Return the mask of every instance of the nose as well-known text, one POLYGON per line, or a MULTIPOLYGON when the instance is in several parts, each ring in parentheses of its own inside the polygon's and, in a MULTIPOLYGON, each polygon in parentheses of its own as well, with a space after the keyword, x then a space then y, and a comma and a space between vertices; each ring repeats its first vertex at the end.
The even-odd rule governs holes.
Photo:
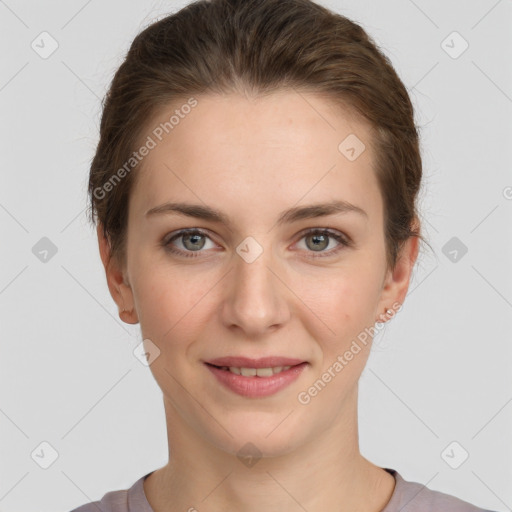
POLYGON ((247 338, 252 339, 263 336, 271 330, 275 330, 286 323, 290 316, 289 298, 291 293, 286 285, 286 281, 283 270, 279 271, 279 268, 272 256, 272 250, 265 250, 251 263, 236 253, 233 258, 231 271, 226 275, 224 286, 222 312, 222 321, 230 330, 239 329, 247 338))

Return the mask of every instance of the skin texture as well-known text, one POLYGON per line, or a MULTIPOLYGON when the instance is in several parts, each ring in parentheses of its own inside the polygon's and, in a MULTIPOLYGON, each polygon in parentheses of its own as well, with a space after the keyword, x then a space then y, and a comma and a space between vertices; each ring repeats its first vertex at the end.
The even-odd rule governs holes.
MULTIPOLYGON (((305 406, 296 397, 314 383, 386 309, 404 301, 418 249, 418 239, 409 239, 394 270, 386 269, 383 204, 374 172, 368 125, 316 94, 284 90, 256 99, 238 94, 198 96, 198 104, 145 158, 129 203, 126 267, 108 259, 109 249, 98 225, 98 239, 109 288, 125 323, 140 323, 143 339, 150 339, 161 352, 149 367, 163 393, 168 432, 169 462, 145 480, 144 489, 154 512, 187 510, 193 506, 202 511, 315 511, 336 510, 376 512, 383 510, 394 490, 394 478, 359 453, 357 410, 358 381, 369 356, 371 341, 305 406), (239 354, 254 358, 273 355, 299 358, 309 363, 299 378, 286 388, 267 398, 244 398, 221 386, 203 363, 206 359, 239 354), (276 225, 279 214, 288 208, 335 200, 344 199, 366 210, 367 217, 352 212, 276 225), (231 220, 230 227, 212 221, 170 214, 147 217, 144 212, 169 200, 206 205, 222 210, 231 220), (185 228, 199 228, 209 236, 195 240, 175 239, 171 245, 192 257, 171 254, 160 244, 166 235, 185 228), (340 153, 337 146, 352 132, 366 145, 366 150, 353 162, 340 153), (349 237, 354 245, 344 247, 331 237, 315 246, 314 235, 302 233, 308 228, 329 229, 349 237), (235 251, 246 237, 254 237, 264 252, 249 264, 235 251), (238 451, 250 441, 263 453, 255 465, 248 467, 237 458, 238 451)), ((175 104, 154 119, 153 127, 175 110, 175 104)))

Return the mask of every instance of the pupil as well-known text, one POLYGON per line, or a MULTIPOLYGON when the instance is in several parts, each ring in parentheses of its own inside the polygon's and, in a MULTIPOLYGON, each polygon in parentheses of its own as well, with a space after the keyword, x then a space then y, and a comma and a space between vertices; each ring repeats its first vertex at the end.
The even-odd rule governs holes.
MULTIPOLYGON (((186 247, 187 245, 187 243, 185 243, 191 239, 193 239, 193 244, 196 244, 198 239, 202 237, 202 235, 198 234, 193 234, 191 235, 187 235, 184 237, 185 245, 186 247)), ((199 247, 198 246, 192 247, 192 249, 197 248, 202 248, 204 244, 204 239, 203 242, 199 247)))
POLYGON ((311 237, 314 241, 315 239, 314 247, 319 248, 325 248, 326 244, 325 243, 327 237, 324 235, 314 235, 311 237), (317 243, 320 239, 320 245, 317 243), (323 246, 321 245, 322 243, 323 241, 323 246))

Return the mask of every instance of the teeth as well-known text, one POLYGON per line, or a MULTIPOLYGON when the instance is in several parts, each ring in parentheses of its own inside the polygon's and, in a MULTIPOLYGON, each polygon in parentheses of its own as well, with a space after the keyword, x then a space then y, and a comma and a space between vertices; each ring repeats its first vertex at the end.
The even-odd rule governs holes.
POLYGON ((252 368, 226 367, 222 367, 223 370, 228 370, 233 373, 247 377, 255 376, 264 377, 269 377, 282 371, 288 370, 292 366, 281 366, 283 367, 263 368, 252 368))

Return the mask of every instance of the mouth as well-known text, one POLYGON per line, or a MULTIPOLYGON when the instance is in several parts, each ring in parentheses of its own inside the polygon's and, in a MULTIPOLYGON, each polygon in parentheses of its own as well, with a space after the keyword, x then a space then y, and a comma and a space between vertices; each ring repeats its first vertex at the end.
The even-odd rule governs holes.
POLYGON ((270 360, 253 360, 247 363, 247 359, 241 362, 239 358, 226 358, 222 360, 214 360, 216 364, 212 362, 204 362, 204 364, 222 386, 230 391, 247 398, 263 398, 272 395, 285 388, 298 379, 309 363, 304 361, 281 358, 277 358, 280 363, 287 362, 293 364, 281 364, 277 366, 270 365, 275 364, 276 358, 270 360), (239 367, 235 364, 244 364, 239 367))
POLYGON ((225 366, 214 365, 210 363, 205 363, 209 366, 238 375, 245 377, 262 377, 264 378, 279 374, 290 369, 298 366, 301 364, 308 364, 306 363, 300 363, 296 365, 289 365, 270 367, 259 367, 261 368, 247 367, 225 366))
POLYGON ((276 368, 290 366, 295 366, 307 362, 302 359, 279 356, 269 356, 256 359, 240 356, 228 356, 226 357, 217 358, 205 361, 208 364, 222 368, 227 367, 257 369, 272 368, 276 368))

